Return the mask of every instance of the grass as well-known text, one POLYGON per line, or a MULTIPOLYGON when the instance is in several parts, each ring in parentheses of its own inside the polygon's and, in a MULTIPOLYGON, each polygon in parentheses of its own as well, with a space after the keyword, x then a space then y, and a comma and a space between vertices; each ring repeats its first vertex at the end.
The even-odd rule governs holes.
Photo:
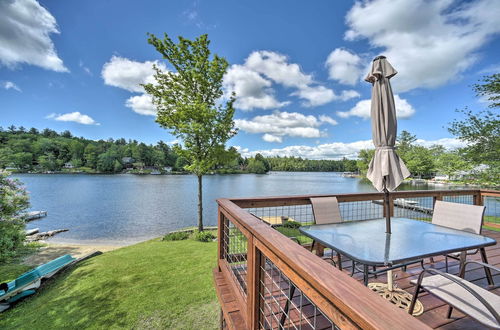
POLYGON ((21 262, 23 258, 37 251, 43 244, 35 242, 27 244, 22 248, 17 251, 17 255, 8 261, 0 264, 0 283, 7 282, 13 280, 23 273, 27 271, 33 267, 22 264, 21 262))
POLYGON ((175 241, 165 241, 153 240, 106 253, 83 262, 75 268, 65 272, 49 283, 34 296, 23 301, 13 308, 0 316, 0 329, 52 329, 56 328, 75 329, 87 328, 92 329, 164 329, 214 329, 218 327, 218 308, 211 272, 216 263, 216 254, 217 246, 215 242, 204 243, 191 240, 175 241))

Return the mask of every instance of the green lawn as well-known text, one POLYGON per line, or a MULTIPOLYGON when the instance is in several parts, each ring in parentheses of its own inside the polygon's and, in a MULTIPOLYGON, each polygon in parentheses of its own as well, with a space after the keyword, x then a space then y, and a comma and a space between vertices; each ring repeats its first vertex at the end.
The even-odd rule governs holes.
MULTIPOLYGON (((83 262, 73 269, 61 274, 32 297, 27 299, 8 311, 0 314, 0 329, 52 329, 56 328, 75 329, 133 329, 216 329, 218 325, 218 305, 214 289, 211 270, 216 264, 216 254, 217 246, 215 242, 204 243, 191 240, 177 241, 163 241, 153 240, 106 253, 83 262)), ((22 272, 26 269, 18 269, 22 272)))

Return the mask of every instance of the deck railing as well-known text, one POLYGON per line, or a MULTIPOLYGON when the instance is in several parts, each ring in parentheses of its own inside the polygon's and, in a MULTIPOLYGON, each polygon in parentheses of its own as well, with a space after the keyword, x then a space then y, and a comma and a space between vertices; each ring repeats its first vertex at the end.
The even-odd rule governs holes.
MULTIPOLYGON (((308 196, 288 196, 255 198, 219 199, 218 218, 218 270, 227 284, 230 292, 235 297, 229 309, 219 293, 224 326, 253 329, 334 329, 341 328, 386 329, 427 328, 424 324, 381 298, 357 281, 303 247, 308 244, 307 238, 302 237, 292 240, 267 223, 282 217, 305 224, 314 222, 309 198, 320 195, 308 196), (228 321, 231 317, 230 312, 237 311, 241 323, 237 325, 228 321)), ((391 193, 388 210, 382 202, 384 194, 378 193, 324 195, 320 196, 337 196, 343 221, 381 218, 388 212, 393 216, 405 217, 426 221, 431 220, 433 204, 438 200, 487 206, 486 219, 492 226, 500 223, 500 192, 481 190, 445 190, 441 191, 404 191, 391 193)))

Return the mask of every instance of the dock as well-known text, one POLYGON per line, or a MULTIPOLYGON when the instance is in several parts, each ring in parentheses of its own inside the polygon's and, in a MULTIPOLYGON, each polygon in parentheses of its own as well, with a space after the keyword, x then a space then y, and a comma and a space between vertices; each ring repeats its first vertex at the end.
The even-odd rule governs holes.
MULTIPOLYGON (((431 215, 433 214, 433 209, 431 208, 426 207, 418 205, 418 202, 407 200, 401 199, 397 199, 393 201, 394 206, 397 207, 419 212, 431 215)), ((379 200, 373 200, 372 203, 380 205, 383 205, 384 202, 379 200)))
POLYGON ((25 221, 30 221, 42 218, 47 216, 47 211, 31 211, 23 214, 22 217, 25 218, 25 221))

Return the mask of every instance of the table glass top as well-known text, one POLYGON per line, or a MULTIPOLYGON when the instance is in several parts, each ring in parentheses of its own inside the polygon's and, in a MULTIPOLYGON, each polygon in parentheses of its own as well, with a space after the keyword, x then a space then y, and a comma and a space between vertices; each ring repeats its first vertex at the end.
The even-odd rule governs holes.
POLYGON ((349 221, 332 224, 304 226, 300 228, 301 232, 328 247, 365 264, 376 265, 390 265, 419 259, 425 257, 472 249, 496 244, 495 240, 488 237, 436 225, 426 222, 402 218, 391 218, 392 234, 385 234, 385 219, 381 219, 357 221, 349 221))

